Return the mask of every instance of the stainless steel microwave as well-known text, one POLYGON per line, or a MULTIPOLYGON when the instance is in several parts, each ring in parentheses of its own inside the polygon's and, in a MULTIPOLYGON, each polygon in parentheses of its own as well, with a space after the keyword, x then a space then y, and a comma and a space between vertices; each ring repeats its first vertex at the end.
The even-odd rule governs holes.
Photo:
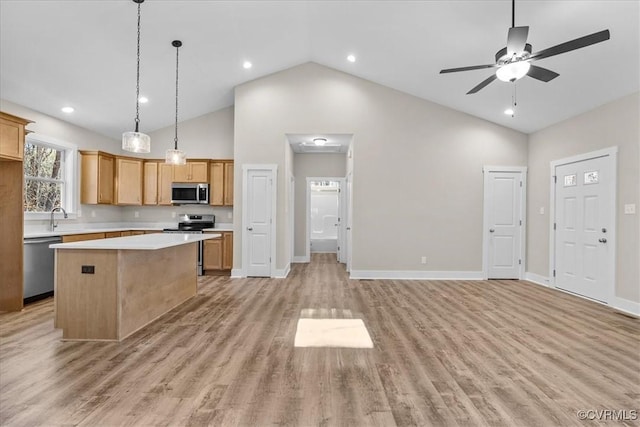
POLYGON ((209 204, 209 184, 205 183, 172 183, 172 195, 171 200, 172 204, 209 204))

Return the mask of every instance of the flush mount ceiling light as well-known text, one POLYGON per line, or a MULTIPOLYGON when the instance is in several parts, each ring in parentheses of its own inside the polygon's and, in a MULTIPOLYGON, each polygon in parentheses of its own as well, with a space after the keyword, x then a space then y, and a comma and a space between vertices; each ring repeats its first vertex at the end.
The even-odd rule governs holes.
POLYGON ((244 69, 248 69, 252 68, 252 63, 249 61, 244 61, 243 63, 243 67, 244 69))
POLYGON ((122 138, 122 149, 126 151, 138 153, 150 153, 150 138, 148 135, 139 132, 139 127, 140 77, 140 30, 141 4, 145 0, 131 0, 135 3, 137 3, 137 61, 136 84, 136 107, 135 130, 132 132, 124 132, 122 138))
POLYGON ((505 116, 506 115, 509 115, 513 117, 515 113, 515 111, 511 108, 509 108, 504 111, 505 116))
POLYGON ((73 107, 67 106, 64 107, 60 110, 65 113, 73 113, 75 111, 73 107))
POLYGON ((354 63, 356 61, 356 57, 352 54, 351 54, 347 56, 347 60, 350 62, 354 63))
POLYGON ((326 144, 327 140, 326 138, 315 138, 311 141, 317 146, 322 146, 326 144))
POLYGON ((149 101, 147 97, 141 96, 142 97, 138 97, 140 98, 138 99, 140 103, 147 103, 149 101))
POLYGON ((176 48, 176 85, 175 108, 175 126, 174 149, 168 149, 166 152, 166 156, 165 160, 167 164, 182 165, 186 164, 186 156, 185 152, 178 149, 178 84, 179 80, 178 77, 179 53, 179 49, 182 45, 182 42, 179 40, 174 40, 171 45, 176 48))

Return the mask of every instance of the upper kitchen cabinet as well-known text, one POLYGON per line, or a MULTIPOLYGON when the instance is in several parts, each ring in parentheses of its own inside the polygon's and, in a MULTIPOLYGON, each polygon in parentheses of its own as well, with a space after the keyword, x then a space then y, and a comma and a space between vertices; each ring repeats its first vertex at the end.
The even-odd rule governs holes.
POLYGON ((116 191, 115 204, 120 205, 142 205, 143 160, 126 157, 116 157, 116 171, 115 175, 116 187, 116 191))
POLYGON ((143 167, 143 205, 158 205, 158 162, 154 161, 145 161, 143 167))
POLYGON ((171 190, 171 186, 173 179, 173 165, 162 162, 158 162, 158 177, 157 181, 158 201, 157 205, 171 205, 171 201, 172 195, 171 190))
POLYGON ((233 188, 234 164, 233 160, 213 160, 210 164, 210 204, 214 206, 233 206, 233 188))
POLYGON ((173 182, 179 182, 204 183, 208 182, 209 165, 208 161, 189 161, 184 165, 174 166, 173 171, 173 182))
POLYGON ((23 161, 25 126, 32 121, 29 121, 6 113, 0 112, 0 159, 16 160, 23 161))
POLYGON ((0 256, 0 311, 20 311, 23 307, 23 264, 23 213, 24 209, 23 198, 23 187, 24 179, 23 158, 25 127, 30 121, 14 116, 0 112, 0 256))
POLYGON ((114 204, 114 198, 115 156, 99 151, 80 151, 81 159, 81 204, 114 204))

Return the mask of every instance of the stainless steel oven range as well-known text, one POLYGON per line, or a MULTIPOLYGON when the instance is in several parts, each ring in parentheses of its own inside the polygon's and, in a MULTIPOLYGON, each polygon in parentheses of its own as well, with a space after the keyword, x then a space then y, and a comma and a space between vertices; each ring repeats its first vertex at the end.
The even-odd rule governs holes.
MULTIPOLYGON (((163 232, 168 233, 198 234, 202 234, 204 229, 213 228, 215 225, 215 215, 187 214, 181 214, 178 216, 179 220, 177 227, 164 229, 163 232)), ((199 276, 203 275, 203 241, 198 242, 197 273, 199 276)))

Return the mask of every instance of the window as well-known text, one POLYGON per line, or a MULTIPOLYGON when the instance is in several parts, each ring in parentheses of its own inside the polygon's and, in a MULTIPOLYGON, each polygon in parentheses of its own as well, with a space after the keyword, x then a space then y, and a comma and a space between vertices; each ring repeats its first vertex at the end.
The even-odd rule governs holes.
POLYGON ((24 211, 27 218, 36 218, 38 213, 48 213, 55 207, 60 206, 70 213, 75 211, 75 182, 77 163, 77 147, 71 144, 58 141, 39 135, 31 134, 26 137, 24 152, 24 175, 25 179, 24 192, 24 211))

